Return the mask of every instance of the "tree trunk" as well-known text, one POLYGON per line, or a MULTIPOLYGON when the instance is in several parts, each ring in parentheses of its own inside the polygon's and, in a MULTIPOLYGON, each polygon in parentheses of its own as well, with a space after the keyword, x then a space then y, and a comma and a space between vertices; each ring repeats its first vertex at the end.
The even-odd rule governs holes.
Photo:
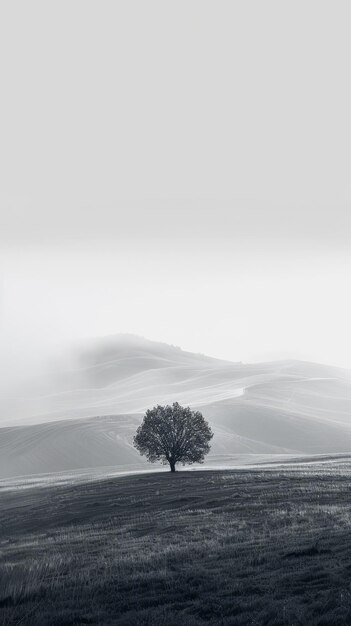
POLYGON ((169 461, 170 467, 171 472, 175 472, 176 471, 175 468, 175 462, 172 460, 169 461))

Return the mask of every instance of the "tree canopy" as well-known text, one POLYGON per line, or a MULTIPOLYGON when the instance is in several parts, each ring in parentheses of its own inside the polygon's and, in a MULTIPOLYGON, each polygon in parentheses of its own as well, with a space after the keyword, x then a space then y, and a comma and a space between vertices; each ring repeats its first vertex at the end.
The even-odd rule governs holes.
POLYGON ((210 448, 209 443, 213 436, 213 432, 200 411, 193 411, 188 407, 183 407, 176 401, 171 405, 162 406, 158 405, 151 409, 147 410, 142 423, 138 428, 133 441, 141 455, 145 455, 150 462, 155 462, 160 460, 165 464, 169 463, 171 471, 174 472, 177 463, 187 464, 202 463, 210 448))

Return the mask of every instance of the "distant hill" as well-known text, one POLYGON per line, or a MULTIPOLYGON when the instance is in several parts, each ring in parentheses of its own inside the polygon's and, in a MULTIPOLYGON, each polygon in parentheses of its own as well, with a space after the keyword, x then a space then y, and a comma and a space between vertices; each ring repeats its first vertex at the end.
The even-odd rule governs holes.
POLYGON ((145 409, 158 403, 171 403, 175 401, 200 409, 210 422, 215 434, 208 462, 229 465, 238 454, 314 454, 351 452, 351 375, 349 371, 311 363, 288 361, 249 365, 224 361, 183 351, 179 348, 129 335, 123 335, 92 342, 76 350, 50 370, 46 379, 33 384, 32 393, 2 402, 2 414, 7 423, 17 425, 0 428, 0 477, 112 465, 130 469, 146 467, 146 463, 131 446, 132 437, 145 409))

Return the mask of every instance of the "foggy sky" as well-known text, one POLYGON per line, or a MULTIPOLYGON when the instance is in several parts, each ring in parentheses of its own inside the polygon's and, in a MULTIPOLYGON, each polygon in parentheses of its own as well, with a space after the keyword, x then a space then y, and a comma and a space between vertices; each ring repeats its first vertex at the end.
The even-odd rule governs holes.
POLYGON ((133 332, 236 361, 295 356, 351 367, 349 322, 351 309, 348 287, 350 281, 351 195, 351 96, 349 76, 351 7, 348 1, 205 1, 111 1, 5 2, 0 7, 0 192, 1 336, 3 361, 26 368, 34 355, 78 337, 133 332))

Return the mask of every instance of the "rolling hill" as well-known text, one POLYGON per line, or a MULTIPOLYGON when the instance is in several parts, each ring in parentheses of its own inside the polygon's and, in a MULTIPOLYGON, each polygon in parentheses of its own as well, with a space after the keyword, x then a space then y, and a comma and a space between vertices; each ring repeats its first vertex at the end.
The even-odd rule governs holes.
POLYGON ((145 409, 158 403, 171 403, 175 401, 200 409, 213 428, 215 435, 208 463, 223 465, 237 463, 242 455, 307 455, 351 452, 351 375, 349 371, 311 363, 288 361, 249 365, 224 361, 183 351, 179 348, 129 335, 123 335, 96 341, 77 349, 63 361, 58 362, 49 371, 45 380, 34 381, 29 392, 21 397, 2 399, 2 416, 7 425, 0 429, 0 477, 114 466, 127 471, 149 467, 132 447, 132 437, 145 409))

